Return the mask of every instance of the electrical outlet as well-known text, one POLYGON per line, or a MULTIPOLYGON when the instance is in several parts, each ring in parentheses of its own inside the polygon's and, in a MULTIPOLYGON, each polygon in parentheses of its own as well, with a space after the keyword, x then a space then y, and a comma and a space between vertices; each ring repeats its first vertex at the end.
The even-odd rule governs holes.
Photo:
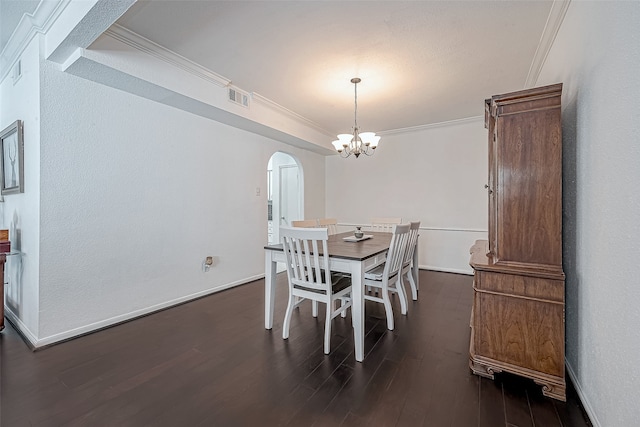
POLYGON ((207 256, 203 262, 202 265, 203 272, 208 272, 213 265, 214 264, 214 260, 213 256, 207 256))

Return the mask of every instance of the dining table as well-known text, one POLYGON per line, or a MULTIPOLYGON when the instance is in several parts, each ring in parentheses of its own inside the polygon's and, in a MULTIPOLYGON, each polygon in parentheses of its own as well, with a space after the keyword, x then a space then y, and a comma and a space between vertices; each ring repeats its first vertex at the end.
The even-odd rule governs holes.
MULTIPOLYGON (((354 334, 355 359, 361 363, 364 359, 364 319, 365 305, 364 295, 365 291, 364 276, 366 272, 385 262, 392 238, 392 233, 380 232, 366 232, 365 236, 372 236, 363 240, 353 241, 353 232, 329 235, 327 247, 329 259, 329 268, 331 272, 344 273, 350 274, 352 283, 352 322, 354 334)), ((265 329, 272 329, 274 316, 276 276, 278 263, 285 263, 285 256, 282 244, 265 245, 265 329)), ((417 267, 412 272, 417 287, 418 284, 417 267)), ((414 253, 414 265, 417 266, 418 252, 416 243, 416 249, 414 253)))

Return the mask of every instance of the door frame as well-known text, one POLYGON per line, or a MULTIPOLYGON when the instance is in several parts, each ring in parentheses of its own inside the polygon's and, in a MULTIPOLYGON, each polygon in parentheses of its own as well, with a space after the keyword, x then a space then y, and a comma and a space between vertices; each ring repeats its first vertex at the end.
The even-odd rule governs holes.
MULTIPOLYGON (((283 151, 274 151, 269 158, 269 163, 271 163, 271 176, 273 188, 272 197, 272 227, 271 232, 267 231, 267 242, 269 234, 272 234, 274 242, 275 243, 279 242, 279 230, 281 214, 280 209, 280 166, 298 167, 299 199, 300 214, 304 219, 304 209, 305 205, 304 200, 304 170, 301 163, 297 157, 290 153, 283 151), (272 160, 276 154, 285 155, 292 159, 293 162, 278 164, 280 163, 273 164, 272 160)), ((269 165, 267 165, 267 172, 269 169, 269 165)))

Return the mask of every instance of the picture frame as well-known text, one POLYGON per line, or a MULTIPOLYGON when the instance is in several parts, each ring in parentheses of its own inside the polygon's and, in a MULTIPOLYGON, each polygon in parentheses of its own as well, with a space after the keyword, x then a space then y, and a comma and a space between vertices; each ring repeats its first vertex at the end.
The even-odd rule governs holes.
POLYGON ((0 168, 1 194, 6 195, 24 192, 24 152, 23 123, 21 120, 17 120, 0 133, 0 168))

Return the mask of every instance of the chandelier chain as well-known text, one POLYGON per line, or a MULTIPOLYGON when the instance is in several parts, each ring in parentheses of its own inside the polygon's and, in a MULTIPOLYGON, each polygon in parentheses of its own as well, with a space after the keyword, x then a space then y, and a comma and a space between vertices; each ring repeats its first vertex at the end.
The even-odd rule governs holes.
POLYGON ((358 128, 357 121, 357 83, 355 83, 354 86, 354 107, 355 105, 354 112, 354 122, 356 130, 358 128))

